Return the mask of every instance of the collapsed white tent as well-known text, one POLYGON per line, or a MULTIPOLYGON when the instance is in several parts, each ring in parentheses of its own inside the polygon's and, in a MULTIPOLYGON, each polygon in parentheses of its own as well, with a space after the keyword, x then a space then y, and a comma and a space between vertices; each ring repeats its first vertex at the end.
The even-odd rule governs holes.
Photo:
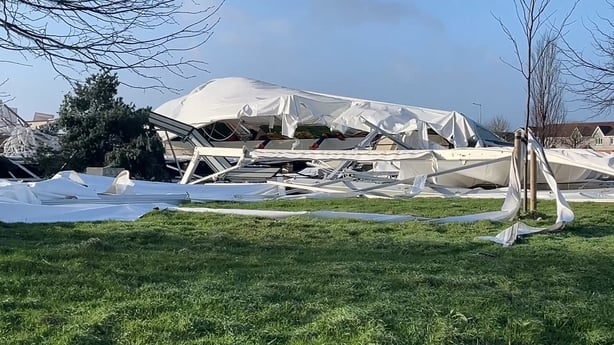
POLYGON ((198 127, 202 127, 218 121, 231 120, 239 120, 260 125, 282 125, 282 135, 293 137, 296 129, 299 125, 322 125, 344 132, 349 129, 371 131, 374 127, 388 134, 406 134, 425 143, 428 139, 426 129, 430 128, 457 147, 467 147, 472 142, 477 142, 476 146, 485 146, 486 141, 497 140, 493 134, 462 114, 454 111, 446 111, 358 99, 293 89, 247 78, 232 77, 211 80, 199 86, 186 95, 167 102, 156 108, 154 112, 198 127))

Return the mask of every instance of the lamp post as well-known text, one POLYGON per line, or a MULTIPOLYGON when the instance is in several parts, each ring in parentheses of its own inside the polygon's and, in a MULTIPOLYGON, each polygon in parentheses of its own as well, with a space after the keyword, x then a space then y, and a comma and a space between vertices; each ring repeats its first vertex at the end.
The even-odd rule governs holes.
POLYGON ((479 108, 479 122, 481 125, 482 115, 482 105, 481 103, 473 102, 472 103, 472 104, 478 106, 479 108))

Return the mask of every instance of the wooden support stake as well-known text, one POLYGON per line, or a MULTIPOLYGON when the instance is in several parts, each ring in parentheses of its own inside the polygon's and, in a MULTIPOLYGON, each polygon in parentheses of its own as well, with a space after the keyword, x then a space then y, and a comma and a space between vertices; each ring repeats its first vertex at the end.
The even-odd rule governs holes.
POLYGON ((529 165, 530 173, 530 213, 533 214, 536 212, 537 206, 537 190, 536 186, 537 174, 537 168, 536 155, 534 150, 531 150, 530 155, 530 167, 529 165))
POLYGON ((513 153, 516 164, 519 169, 522 170, 521 168, 523 165, 524 157, 523 159, 522 151, 523 147, 522 146, 522 134, 520 130, 517 130, 514 134, 514 148, 513 153))
POLYGON ((521 153, 522 148, 521 147, 521 136, 522 136, 520 131, 516 131, 514 134, 514 157, 517 161, 517 163, 520 163, 521 153))

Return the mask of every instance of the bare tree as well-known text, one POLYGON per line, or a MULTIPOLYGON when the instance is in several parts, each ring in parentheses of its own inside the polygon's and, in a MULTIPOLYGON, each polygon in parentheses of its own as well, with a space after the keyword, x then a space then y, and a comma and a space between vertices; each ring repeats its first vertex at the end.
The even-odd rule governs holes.
POLYGON ((564 147, 575 149, 585 149, 590 147, 591 136, 583 136, 579 130, 576 127, 569 136, 561 137, 558 143, 564 147))
POLYGON ((164 70, 180 77, 190 77, 194 70, 204 70, 204 62, 194 59, 186 59, 181 54, 203 45, 210 38, 219 19, 215 17, 224 0, 213 6, 202 6, 194 1, 184 4, 178 0, 87 0, 71 1, 49 0, 1 0, 0 5, 0 49, 19 53, 24 60, 30 57, 46 59, 59 75, 71 81, 101 70, 118 71, 124 70, 136 75, 148 85, 137 85, 143 87, 168 88, 160 76, 154 74, 154 70, 164 70))
POLYGON ((559 51, 556 40, 551 37, 549 33, 542 36, 538 41, 532 57, 534 61, 534 67, 533 75, 531 79, 531 94, 530 123, 535 136, 544 147, 551 147, 555 144, 556 138, 561 136, 560 132, 566 119, 566 109, 563 97, 565 88, 561 79, 561 62, 558 57, 559 51))
POLYGON ((527 91, 525 106, 525 128, 529 127, 532 91, 532 79, 536 66, 540 61, 545 50, 535 54, 535 41, 538 34, 544 30, 548 30, 548 41, 542 43, 543 46, 548 46, 560 38, 578 2, 576 1, 561 23, 558 26, 551 20, 555 12, 548 12, 548 7, 551 1, 549 0, 514 0, 516 15, 521 26, 526 44, 526 58, 522 57, 519 41, 514 37, 512 33, 499 17, 495 17, 508 39, 512 42, 517 61, 515 65, 503 60, 504 63, 521 73, 524 77, 527 91))
POLYGON ((500 136, 509 131, 510 129, 510 122, 504 117, 500 115, 498 115, 489 120, 489 121, 486 126, 489 129, 495 133, 500 136))
MULTIPOLYGON (((575 80, 571 88, 584 102, 601 114, 611 111, 614 104, 614 22, 608 16, 599 16, 597 20, 589 20, 585 27, 590 33, 594 52, 586 57, 583 52, 572 48, 568 42, 563 40, 566 46, 564 53, 567 58, 566 65, 566 70, 575 80)), ((610 1, 606 1, 610 6, 611 10, 614 10, 614 3, 610 1)))

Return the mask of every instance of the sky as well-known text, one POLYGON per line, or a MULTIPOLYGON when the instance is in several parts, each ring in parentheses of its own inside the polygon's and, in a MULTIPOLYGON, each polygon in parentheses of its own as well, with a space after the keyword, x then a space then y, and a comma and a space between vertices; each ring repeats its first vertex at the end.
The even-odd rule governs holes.
MULTIPOLYGON (((506 117, 515 128, 521 126, 524 116, 525 89, 523 76, 501 60, 517 65, 512 43, 507 39, 495 17, 499 17, 519 40, 523 41, 513 2, 507 0, 227 0, 218 13, 220 20, 209 42, 186 56, 207 62, 207 72, 197 71, 192 79, 163 76, 170 86, 182 90, 178 93, 120 87, 120 97, 139 106, 156 107, 191 90, 210 79, 233 76, 248 77, 293 88, 352 97, 447 110, 455 110, 484 123, 494 116, 506 117)), ((13 97, 9 105, 16 107, 23 118, 31 119, 34 111, 56 114, 63 97, 71 88, 64 80, 56 76, 44 60, 28 59, 29 66, 1 65, 0 80, 9 79, 0 89, 13 97)), ((612 12, 604 0, 580 0, 565 34, 566 38, 575 49, 591 53, 590 34, 584 27, 590 19, 612 12)), ((593 114, 572 101, 574 95, 568 95, 568 120, 581 120, 593 114)), ((553 19, 560 21, 573 5, 573 0, 554 0, 550 8, 554 12, 553 19)), ((120 80, 135 84, 134 76, 120 74, 120 80)), ((15 58, 0 49, 0 60, 15 58)), ((205 7, 215 0, 192 0, 205 7)))

